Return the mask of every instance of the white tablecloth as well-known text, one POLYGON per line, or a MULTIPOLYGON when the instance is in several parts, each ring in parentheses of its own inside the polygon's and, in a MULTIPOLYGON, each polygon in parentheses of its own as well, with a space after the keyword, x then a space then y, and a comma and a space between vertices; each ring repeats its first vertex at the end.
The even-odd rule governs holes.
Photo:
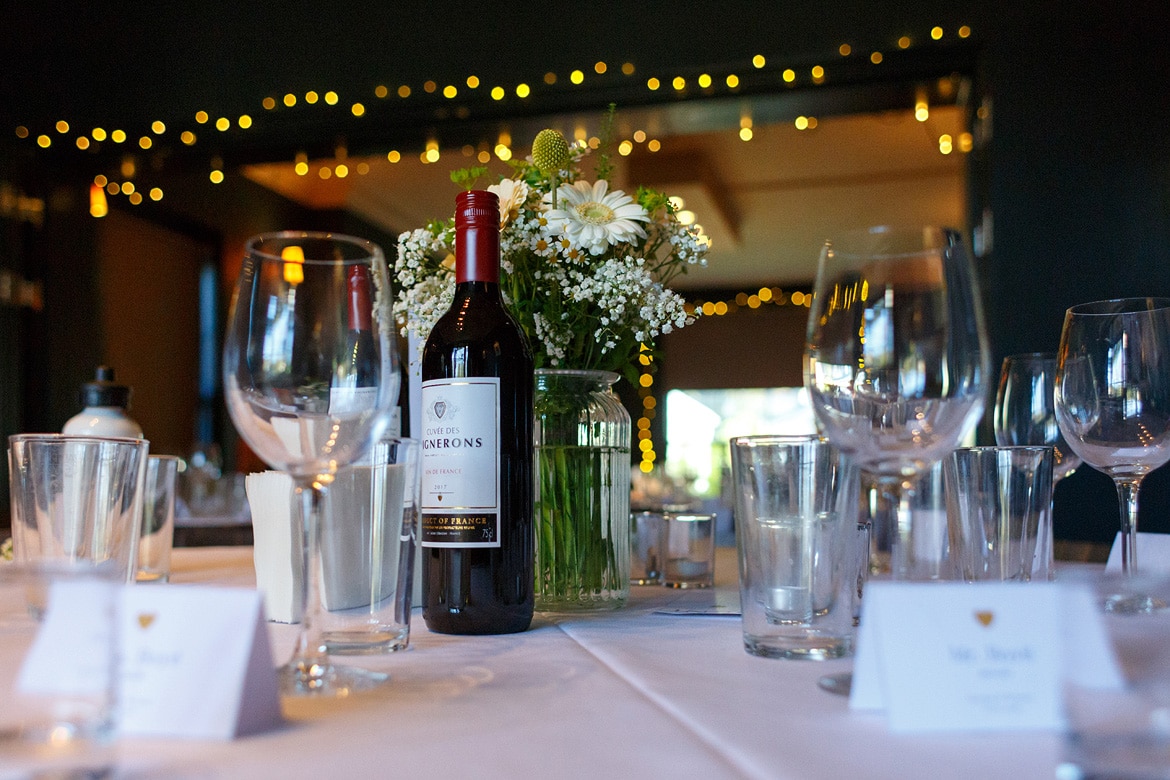
MULTIPOLYGON (((416 610, 409 651, 385 656, 357 656, 345 661, 391 673, 391 681, 376 691, 342 700, 285 700, 286 726, 273 732, 228 742, 125 740, 120 746, 122 771, 133 778, 455 777, 558 778, 632 777, 637 778, 1052 778, 1062 750, 1057 734, 906 736, 890 735, 881 716, 850 712, 846 699, 818 689, 819 676, 849 670, 851 661, 812 662, 760 659, 744 653, 738 617, 660 614, 660 608, 736 602, 734 551, 720 548, 717 569, 719 585, 714 591, 678 591, 636 585, 629 606, 617 612, 576 617, 538 615, 531 630, 514 636, 462 637, 431 634, 416 610)), ((175 551, 173 582, 255 586, 250 548, 200 548, 175 551)), ((20 615, 21 605, 1 604, 0 609, 0 664, 18 664, 34 628, 20 615)), ((290 655, 296 627, 269 624, 276 664, 290 655)))

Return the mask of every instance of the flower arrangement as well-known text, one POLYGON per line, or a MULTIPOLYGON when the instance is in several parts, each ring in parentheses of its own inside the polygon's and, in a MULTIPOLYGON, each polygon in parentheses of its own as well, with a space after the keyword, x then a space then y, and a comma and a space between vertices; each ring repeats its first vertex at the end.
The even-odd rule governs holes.
MULTIPOLYGON (((663 193, 640 186, 633 196, 610 187, 611 166, 607 152, 599 152, 592 182, 584 177, 582 162, 593 150, 584 142, 568 143, 558 131, 546 130, 537 135, 530 158, 511 162, 513 175, 487 187, 499 196, 501 216, 501 292, 532 345, 536 368, 602 369, 637 377, 639 354, 653 349, 656 337, 693 323, 695 315, 685 311, 683 299, 666 285, 693 265, 705 265, 708 243, 698 226, 681 224, 671 200, 663 193)), ((400 234, 395 269, 398 290, 394 310, 405 336, 409 331, 423 340, 450 303, 454 288, 454 233, 453 218, 400 234)), ((488 171, 484 167, 453 172, 452 180, 471 189, 488 171)), ((611 108, 606 120, 606 136, 614 115, 611 108)))

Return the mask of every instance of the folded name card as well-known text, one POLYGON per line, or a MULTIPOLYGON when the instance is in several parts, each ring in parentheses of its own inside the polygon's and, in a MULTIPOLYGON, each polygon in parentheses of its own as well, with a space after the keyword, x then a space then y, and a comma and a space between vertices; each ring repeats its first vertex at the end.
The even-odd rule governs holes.
POLYGON ((125 735, 228 739, 271 729, 282 722, 276 672, 270 651, 261 595, 255 590, 187 585, 171 585, 163 587, 128 587, 124 593, 119 617, 122 646, 120 731, 125 735))
POLYGON ((121 659, 118 671, 119 729, 123 735, 226 739, 267 730, 281 723, 280 702, 260 594, 253 590, 184 585, 152 586, 97 585, 91 582, 63 582, 52 585, 48 607, 37 636, 23 664, 18 684, 23 693, 69 697, 92 696, 108 689, 111 653, 116 646, 121 659))
POLYGON ((1121 676, 1094 604, 1084 589, 1045 583, 928 584, 871 582, 866 586, 850 704, 855 709, 886 710, 892 732, 1052 729, 1063 728, 1063 683, 1070 678, 1081 684, 1105 688, 1121 686, 1121 676))
MULTIPOLYGON (((1137 556, 1138 570, 1144 574, 1157 575, 1170 575, 1170 534, 1142 532, 1138 532, 1136 541, 1138 549, 1137 556)), ((1118 533, 1111 548, 1105 571, 1118 574, 1122 570, 1121 561, 1121 535, 1118 533)))

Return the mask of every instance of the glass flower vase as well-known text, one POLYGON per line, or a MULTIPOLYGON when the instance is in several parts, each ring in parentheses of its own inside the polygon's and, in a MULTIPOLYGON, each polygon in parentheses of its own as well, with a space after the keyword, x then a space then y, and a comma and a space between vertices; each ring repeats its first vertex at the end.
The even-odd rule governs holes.
POLYGON ((622 607, 629 596, 630 557, 629 520, 631 418, 611 388, 620 377, 612 371, 541 369, 536 372, 535 431, 536 610, 550 612, 602 611, 622 607))

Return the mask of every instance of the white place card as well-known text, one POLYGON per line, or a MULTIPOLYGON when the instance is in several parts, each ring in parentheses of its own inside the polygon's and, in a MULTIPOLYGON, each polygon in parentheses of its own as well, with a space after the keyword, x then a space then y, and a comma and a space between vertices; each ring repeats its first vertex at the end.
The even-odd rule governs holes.
POLYGON ((119 616, 122 660, 120 732, 125 735, 211 739, 228 739, 270 729, 282 723, 276 673, 270 649, 261 595, 255 590, 189 585, 126 587, 119 616))
MULTIPOLYGON (((1170 534, 1142 532, 1137 532, 1137 556, 1138 568, 1143 574, 1160 575, 1170 575, 1170 534)), ((1121 536, 1120 531, 1116 536, 1106 564, 1106 571, 1112 573, 1120 573, 1122 569, 1121 562, 1121 536)))
POLYGON ((855 709, 886 710, 892 732, 989 731, 1016 729, 1060 729, 1063 725, 1062 687, 1066 675, 1102 687, 1120 684, 1120 675, 1091 600, 1069 597, 1058 584, 968 583, 928 584, 869 582, 865 592, 850 704, 855 709), (1086 643, 1068 641, 1065 634, 1073 624, 1086 643), (1076 657, 1066 658, 1066 647, 1076 644, 1076 657))
POLYGON ((51 584, 47 594, 47 608, 36 637, 22 665, 17 682, 19 693, 35 696, 82 697, 104 697, 111 688, 114 616, 122 585, 93 579, 59 581, 51 584))

